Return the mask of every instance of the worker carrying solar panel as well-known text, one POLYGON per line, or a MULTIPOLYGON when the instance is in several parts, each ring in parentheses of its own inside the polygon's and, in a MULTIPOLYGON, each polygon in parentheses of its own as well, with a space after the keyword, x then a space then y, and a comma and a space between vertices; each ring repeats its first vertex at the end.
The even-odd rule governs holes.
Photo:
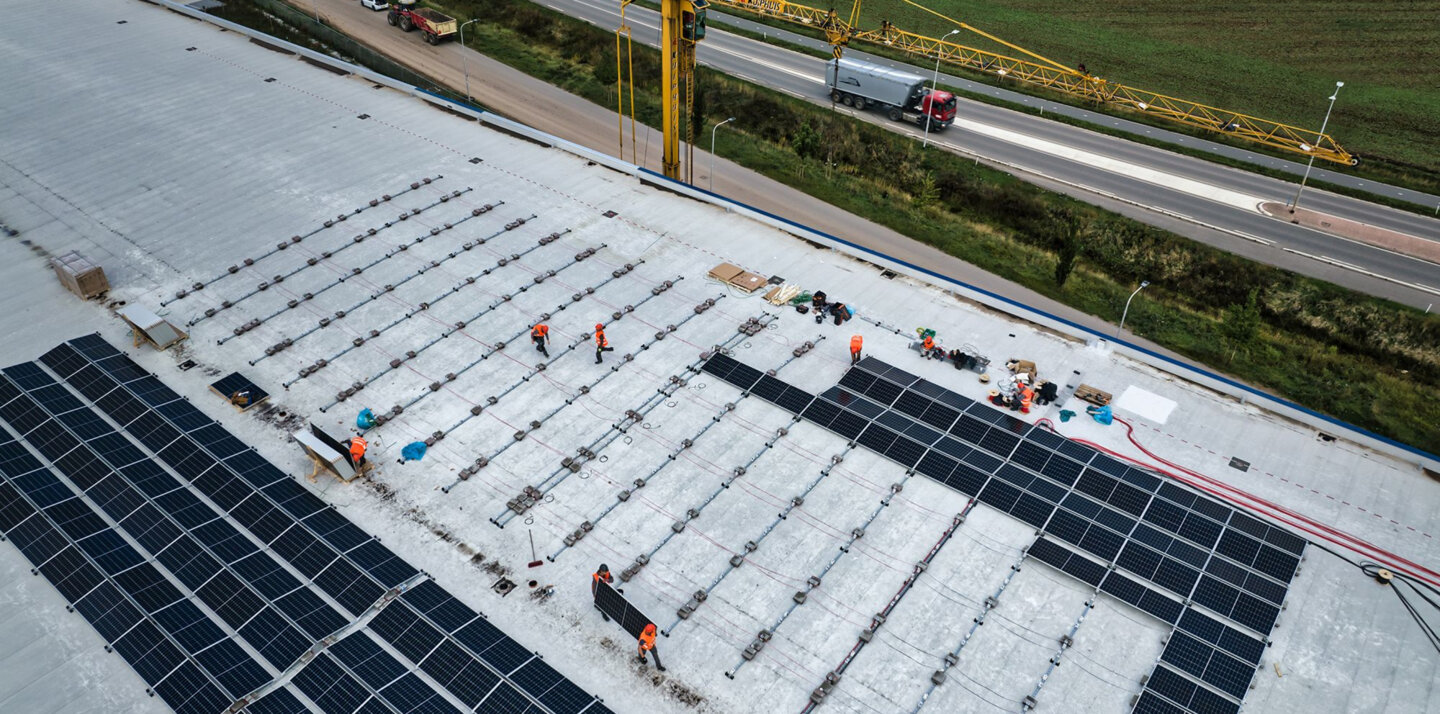
MULTIPOLYGON (((598 585, 601 581, 607 584, 613 584, 613 578, 606 564, 601 564, 596 572, 592 574, 592 581, 591 585, 592 599, 596 598, 598 585)), ((593 605, 597 611, 601 611, 604 621, 609 622, 611 618, 602 610, 597 602, 593 605)))
POLYGON ((365 454, 368 447, 368 444, 364 438, 358 435, 349 439, 348 446, 351 463, 354 467, 358 468, 365 463, 365 454))
POLYGON ((662 672, 665 671, 657 650, 655 649, 656 631, 656 626, 652 623, 648 623, 642 631, 638 639, 638 659, 641 664, 647 664, 647 653, 654 655, 657 670, 662 672))
POLYGON ((531 335, 532 340, 536 346, 536 350, 546 357, 549 357, 547 348, 549 327, 543 323, 538 323, 532 327, 531 335))
POLYGON ((602 356, 604 352, 613 351, 604 332, 604 324, 596 323, 595 328, 596 360, 596 364, 601 364, 603 361, 602 356))

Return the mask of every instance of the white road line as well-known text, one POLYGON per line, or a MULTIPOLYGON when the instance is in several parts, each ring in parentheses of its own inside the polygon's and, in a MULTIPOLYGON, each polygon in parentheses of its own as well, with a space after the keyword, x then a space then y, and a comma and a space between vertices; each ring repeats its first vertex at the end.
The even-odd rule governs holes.
POLYGON ((1358 273, 1435 295, 1440 295, 1440 290, 1421 284, 1409 282, 1374 272, 1349 263, 1325 256, 1316 255, 1289 248, 1282 248, 1287 252, 1358 273))

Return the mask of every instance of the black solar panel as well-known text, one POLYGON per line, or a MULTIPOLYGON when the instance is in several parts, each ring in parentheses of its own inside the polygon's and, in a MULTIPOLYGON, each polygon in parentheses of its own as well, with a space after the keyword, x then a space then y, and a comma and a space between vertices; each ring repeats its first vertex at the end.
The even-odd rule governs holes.
POLYGON ((779 397, 786 387, 785 383, 773 377, 764 374, 759 380, 751 389, 752 394, 773 403, 778 401, 779 397))

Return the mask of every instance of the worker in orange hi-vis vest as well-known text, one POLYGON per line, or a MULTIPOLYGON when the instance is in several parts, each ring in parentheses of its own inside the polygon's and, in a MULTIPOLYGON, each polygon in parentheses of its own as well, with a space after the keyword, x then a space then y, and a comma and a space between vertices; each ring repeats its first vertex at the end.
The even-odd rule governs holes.
POLYGON ((852 362, 852 365, 857 364, 861 359, 861 354, 863 343, 863 337, 859 335, 855 335, 851 337, 850 346, 850 350, 852 362))
POLYGON ((549 357, 547 348, 549 327, 543 323, 538 323, 532 327, 531 336, 537 351, 546 357, 549 357))
MULTIPOLYGON (((592 581, 591 585, 592 595, 592 600, 596 598, 599 583, 603 581, 607 584, 613 584, 613 578, 606 564, 601 564, 596 572, 592 574, 592 581)), ((601 610, 603 620, 607 622, 611 620, 600 607, 598 603, 594 603, 595 610, 601 610)))
POLYGON ((638 659, 641 664, 647 664, 646 654, 651 653, 655 656, 657 670, 663 672, 665 669, 658 654, 658 650, 655 649, 656 632, 656 628, 653 623, 649 623, 644 628, 638 639, 638 659))
POLYGON ((603 361, 602 356, 604 352, 613 351, 604 332, 604 325, 597 323, 595 326, 596 364, 601 364, 603 361))
POLYGON ((364 456, 368 447, 367 443, 362 437, 357 435, 349 440, 348 446, 352 465, 358 468, 366 462, 364 456))

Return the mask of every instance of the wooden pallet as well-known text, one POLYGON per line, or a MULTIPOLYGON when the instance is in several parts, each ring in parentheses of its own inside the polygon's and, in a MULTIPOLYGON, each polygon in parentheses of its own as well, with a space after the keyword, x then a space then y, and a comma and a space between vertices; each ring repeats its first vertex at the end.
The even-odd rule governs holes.
POLYGON ((1106 392, 1085 384, 1081 384, 1074 392, 1074 397, 1098 406, 1108 406, 1113 397, 1110 393, 1106 392))

